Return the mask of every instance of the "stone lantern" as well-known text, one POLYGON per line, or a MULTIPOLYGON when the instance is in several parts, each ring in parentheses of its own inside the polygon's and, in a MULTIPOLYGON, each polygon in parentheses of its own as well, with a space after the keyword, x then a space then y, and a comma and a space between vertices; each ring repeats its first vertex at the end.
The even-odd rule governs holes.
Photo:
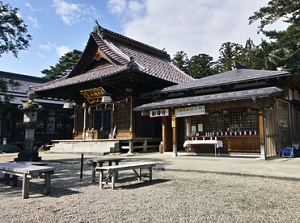
POLYGON ((36 98, 36 94, 33 92, 28 92, 27 96, 29 100, 21 105, 17 106, 19 110, 24 112, 23 121, 22 126, 25 130, 24 150, 20 151, 19 155, 18 153, 18 158, 15 158, 15 161, 40 161, 41 157, 38 156, 38 152, 34 148, 34 143, 35 139, 34 136, 35 130, 38 126, 37 117, 38 112, 42 111, 44 109, 42 105, 40 105, 33 100, 36 98))

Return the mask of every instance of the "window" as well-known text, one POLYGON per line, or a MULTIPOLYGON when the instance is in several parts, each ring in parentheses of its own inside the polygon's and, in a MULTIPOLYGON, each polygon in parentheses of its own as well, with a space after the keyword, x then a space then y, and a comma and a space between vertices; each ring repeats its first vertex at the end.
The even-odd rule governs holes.
POLYGON ((197 129, 200 135, 254 135, 258 134, 258 110, 250 108, 246 108, 240 107, 242 108, 232 108, 216 110, 207 110, 205 115, 193 116, 191 118, 191 126, 201 126, 202 129, 197 129))
POLYGON ((278 118, 279 129, 284 130, 290 129, 289 128, 289 104, 286 102, 278 100, 277 104, 278 118))

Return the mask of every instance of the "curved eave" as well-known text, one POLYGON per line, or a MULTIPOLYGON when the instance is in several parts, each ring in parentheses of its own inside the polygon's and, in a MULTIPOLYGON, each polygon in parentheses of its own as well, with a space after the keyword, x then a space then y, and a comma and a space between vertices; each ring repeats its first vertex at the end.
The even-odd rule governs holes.
POLYGON ((127 65, 118 66, 116 65, 110 65, 106 67, 97 68, 80 75, 69 78, 64 78, 52 81, 45 84, 34 86, 30 89, 38 93, 38 92, 51 90, 55 89, 59 90, 59 88, 72 86, 89 82, 100 79, 107 76, 116 74, 128 70, 128 69, 127 65))

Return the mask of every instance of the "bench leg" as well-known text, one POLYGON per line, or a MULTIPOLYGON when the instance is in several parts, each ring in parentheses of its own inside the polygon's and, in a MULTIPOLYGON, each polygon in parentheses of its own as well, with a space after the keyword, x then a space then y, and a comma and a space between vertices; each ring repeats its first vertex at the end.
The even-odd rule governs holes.
POLYGON ((152 165, 149 169, 149 181, 152 181, 152 165))
POLYGON ((115 170, 112 174, 111 179, 111 189, 113 190, 115 188, 115 184, 116 178, 118 172, 116 171, 115 170))
POLYGON ((99 176, 99 186, 101 190, 103 187, 103 171, 100 171, 99 176))
POLYGON ((45 193, 46 195, 51 193, 51 174, 50 172, 46 172, 45 175, 45 193))
MULTIPOLYGON (((118 179, 118 172, 116 172, 116 177, 115 175, 117 181, 118 179)), ((117 161, 116 160, 115 165, 119 165, 119 161, 117 161)))
POLYGON ((93 163, 92 166, 92 181, 94 184, 95 180, 95 174, 96 176, 95 171, 96 173, 95 169, 96 167, 96 163, 93 163))
POLYGON ((140 181, 142 178, 142 174, 141 176, 142 171, 141 173, 142 168, 139 168, 139 173, 136 169, 132 169, 140 181))
POLYGON ((30 179, 27 174, 23 174, 22 187, 22 195, 23 199, 25 199, 29 197, 29 181, 30 179))

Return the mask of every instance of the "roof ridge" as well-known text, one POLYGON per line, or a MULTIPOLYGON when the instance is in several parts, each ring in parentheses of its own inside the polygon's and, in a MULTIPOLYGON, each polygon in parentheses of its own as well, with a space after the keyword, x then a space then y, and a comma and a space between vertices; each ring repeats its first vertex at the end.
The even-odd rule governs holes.
POLYGON ((107 43, 108 47, 120 56, 129 62, 130 61, 130 57, 123 52, 110 41, 107 39, 103 39, 103 41, 107 43))
POLYGON ((155 52, 160 55, 165 57, 166 58, 170 59, 170 55, 164 50, 162 50, 144 43, 133 39, 115 32, 102 27, 96 21, 97 25, 94 28, 94 32, 98 33, 101 37, 105 37, 108 34, 111 38, 116 37, 119 39, 123 39, 129 41, 128 43, 134 43, 143 47, 147 49, 152 52, 155 52))
MULTIPOLYGON (((124 59, 126 61, 128 66, 134 59, 133 57, 129 56, 121 50, 112 42, 108 39, 103 38, 103 37, 97 33, 94 32, 95 35, 93 35, 94 38, 96 34, 97 36, 97 37, 101 38, 101 40, 105 43, 107 47, 117 55, 124 59)), ((137 68, 140 70, 145 70, 145 67, 140 64, 136 61, 133 62, 137 65, 139 66, 137 68)))
POLYGON ((106 40, 97 32, 92 32, 91 35, 100 50, 101 49, 106 55, 106 56, 110 58, 111 60, 120 64, 128 63, 131 60, 126 57, 127 55, 123 53, 122 56, 120 52, 115 52, 120 50, 115 47, 117 46, 112 46, 112 43, 106 39, 106 40))

